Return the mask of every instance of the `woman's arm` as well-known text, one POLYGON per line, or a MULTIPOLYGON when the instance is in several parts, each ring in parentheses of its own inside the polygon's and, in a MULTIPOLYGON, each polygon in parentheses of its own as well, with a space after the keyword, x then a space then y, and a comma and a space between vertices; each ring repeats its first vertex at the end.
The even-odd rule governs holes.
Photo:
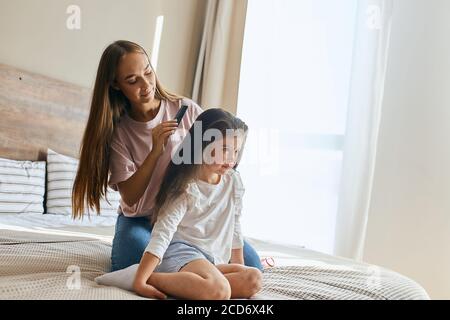
POLYGON ((151 285, 147 283, 154 270, 160 261, 158 257, 148 252, 145 252, 140 262, 133 284, 133 288, 136 293, 142 296, 148 297, 152 297, 161 299, 165 299, 166 295, 151 285))
POLYGON ((231 263, 235 264, 239 264, 244 265, 244 259, 243 252, 243 248, 238 248, 236 249, 232 249, 231 257, 230 262, 231 263))
POLYGON ((152 150, 139 168, 131 177, 124 181, 117 184, 118 189, 120 193, 122 199, 127 205, 127 206, 131 207, 137 203, 144 193, 149 183, 153 173, 154 169, 159 158, 159 155, 155 154, 152 150))
POLYGON ((140 167, 131 177, 124 181, 117 184, 122 199, 130 208, 137 203, 144 193, 149 183, 158 160, 164 150, 164 146, 166 143, 169 136, 171 135, 178 125, 176 121, 171 120, 162 123, 155 127, 152 132, 153 148, 140 167))

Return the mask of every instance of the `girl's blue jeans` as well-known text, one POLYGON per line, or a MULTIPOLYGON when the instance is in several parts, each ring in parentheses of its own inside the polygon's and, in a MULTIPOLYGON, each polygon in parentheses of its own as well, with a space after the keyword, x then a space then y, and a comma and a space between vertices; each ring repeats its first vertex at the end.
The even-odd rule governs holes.
MULTIPOLYGON (((150 240, 152 227, 148 218, 144 217, 132 218, 126 217, 122 214, 118 216, 115 228, 115 233, 112 246, 111 263, 112 271, 119 270, 140 262, 142 255, 150 240)), ((260 259, 257 253, 248 242, 244 241, 244 245, 243 249, 244 255, 244 262, 246 266, 256 267, 262 271, 263 270, 260 259)))

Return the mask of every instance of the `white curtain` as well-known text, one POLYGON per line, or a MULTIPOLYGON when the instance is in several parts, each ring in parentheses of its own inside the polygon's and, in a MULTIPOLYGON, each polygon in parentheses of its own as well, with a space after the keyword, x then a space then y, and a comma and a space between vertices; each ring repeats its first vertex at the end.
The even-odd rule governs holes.
POLYGON ((249 135, 240 169, 246 189, 242 222, 244 233, 248 236, 282 243, 300 245, 327 253, 333 253, 338 189, 342 159, 346 114, 348 99, 357 0, 249 0, 247 9, 237 114, 250 126, 249 135))
POLYGON ((337 255, 362 260, 372 189, 379 128, 382 109, 383 94, 393 6, 393 0, 358 0, 356 30, 353 54, 351 80, 343 158, 343 163, 336 224, 334 253, 337 255))
POLYGON ((247 8, 237 114, 248 123, 250 130, 240 169, 246 188, 243 217, 243 229, 247 236, 279 242, 306 246, 312 249, 359 259, 364 240, 371 190, 383 90, 392 6, 392 0, 249 0, 247 8))
POLYGON ((247 0, 207 0, 203 31, 201 45, 199 50, 192 94, 192 99, 201 105, 206 108, 213 107, 222 107, 234 113, 236 109, 237 94, 239 78, 240 61, 242 49, 242 37, 245 20, 245 15, 247 4, 247 0))

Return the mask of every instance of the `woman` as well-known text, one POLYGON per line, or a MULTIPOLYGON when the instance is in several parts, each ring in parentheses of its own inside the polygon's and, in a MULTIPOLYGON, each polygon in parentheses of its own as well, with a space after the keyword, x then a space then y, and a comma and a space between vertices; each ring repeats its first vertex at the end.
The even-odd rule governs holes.
MULTIPOLYGON (((190 100, 166 91, 158 80, 145 50, 133 42, 120 40, 113 43, 106 48, 99 63, 89 117, 81 145, 79 166, 72 192, 73 218, 82 218, 86 206, 100 212, 100 199, 106 195, 108 185, 115 190, 120 192, 121 198, 112 249, 112 271, 122 269, 139 262, 150 239, 151 231, 151 215, 163 176, 170 161, 171 153, 187 132, 202 110, 197 104, 190 100), (189 106, 188 110, 179 125, 173 120, 180 107, 185 104, 189 106)), ((262 269, 259 257, 255 251, 248 243, 244 241, 244 261, 245 265, 262 269)))

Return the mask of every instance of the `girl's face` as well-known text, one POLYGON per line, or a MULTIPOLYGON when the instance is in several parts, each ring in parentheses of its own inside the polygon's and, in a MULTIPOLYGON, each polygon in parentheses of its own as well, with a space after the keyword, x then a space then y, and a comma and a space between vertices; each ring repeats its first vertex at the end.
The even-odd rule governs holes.
POLYGON ((126 96, 133 106, 137 106, 151 102, 155 99, 156 81, 155 74, 151 67, 146 55, 141 53, 128 53, 121 58, 118 66, 116 79, 114 87, 122 92, 126 96))
POLYGON ((241 135, 237 136, 230 136, 223 139, 217 140, 207 146, 204 151, 204 163, 202 168, 208 172, 221 175, 225 174, 227 171, 235 166, 245 138, 241 135))

